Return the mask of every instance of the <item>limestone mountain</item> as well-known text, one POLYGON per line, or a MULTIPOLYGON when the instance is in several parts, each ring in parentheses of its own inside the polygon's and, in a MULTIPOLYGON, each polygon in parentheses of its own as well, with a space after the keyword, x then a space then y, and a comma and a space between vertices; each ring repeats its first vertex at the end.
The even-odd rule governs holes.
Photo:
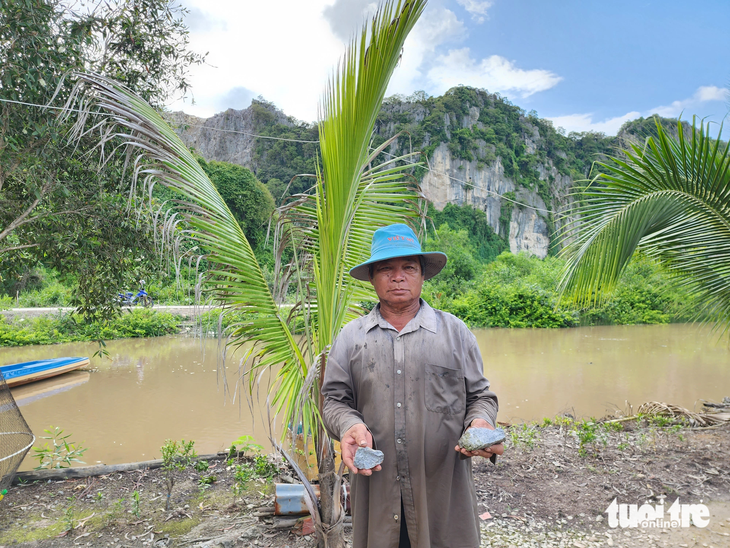
MULTIPOLYGON (((408 150, 422 150, 421 166, 414 166, 413 174, 419 181, 427 199, 440 211, 448 204, 469 205, 484 213, 487 223, 515 254, 523 250, 543 258, 557 247, 555 233, 572 215, 574 195, 596 171, 595 162, 615 154, 630 141, 641 140, 653 131, 656 122, 651 118, 627 122, 615 138, 592 132, 567 134, 533 112, 528 113, 501 96, 477 89, 462 86, 453 88, 440 97, 430 97, 420 91, 409 97, 397 96, 386 98, 375 128, 373 145, 378 146, 400 132, 399 137, 377 159, 386 163, 408 150)), ((278 201, 291 194, 306 191, 313 183, 312 178, 296 176, 315 173, 317 126, 285 115, 270 102, 258 100, 245 110, 228 110, 205 120, 181 113, 172 113, 168 116, 184 142, 208 160, 226 161, 247 167, 266 185, 278 201)), ((662 124, 669 125, 674 121, 662 119, 662 124)))

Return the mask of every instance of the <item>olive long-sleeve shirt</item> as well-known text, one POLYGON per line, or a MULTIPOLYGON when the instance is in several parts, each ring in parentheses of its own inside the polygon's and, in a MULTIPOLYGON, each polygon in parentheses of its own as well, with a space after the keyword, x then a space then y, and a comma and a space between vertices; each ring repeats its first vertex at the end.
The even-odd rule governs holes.
POLYGON ((375 447, 385 452, 382 470, 369 477, 352 476, 353 548, 398 548, 401 519, 405 520, 413 548, 476 548, 479 544, 479 520, 470 459, 461 458, 454 448, 463 432, 476 417, 495 425, 498 406, 496 397, 482 373, 483 365, 476 339, 462 321, 451 315, 434 309, 422 300, 418 314, 399 332, 382 318, 378 306, 368 315, 348 323, 334 342, 329 353, 323 387, 325 424, 331 435, 339 440, 354 424, 364 423, 372 433, 375 447), (400 516, 402 500, 406 516, 400 516))

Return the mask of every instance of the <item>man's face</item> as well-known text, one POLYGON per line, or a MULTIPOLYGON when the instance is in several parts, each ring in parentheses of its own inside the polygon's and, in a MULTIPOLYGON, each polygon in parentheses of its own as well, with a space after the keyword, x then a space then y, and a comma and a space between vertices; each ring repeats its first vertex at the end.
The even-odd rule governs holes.
POLYGON ((385 260, 374 264, 372 276, 370 280, 378 296, 381 303, 399 306, 409 304, 419 299, 424 279, 419 259, 416 255, 411 257, 396 258, 385 260))

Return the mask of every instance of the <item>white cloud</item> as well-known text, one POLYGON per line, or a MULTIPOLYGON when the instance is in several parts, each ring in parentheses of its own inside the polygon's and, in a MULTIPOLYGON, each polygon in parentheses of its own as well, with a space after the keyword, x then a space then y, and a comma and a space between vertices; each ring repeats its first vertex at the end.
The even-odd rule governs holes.
POLYGON ((453 12, 436 4, 432 4, 425 12, 405 42, 403 54, 400 64, 394 73, 388 88, 388 95, 399 93, 409 95, 417 90, 426 90, 428 86, 424 73, 424 69, 430 62, 438 48, 447 43, 463 40, 467 35, 467 30, 465 26, 453 12))
POLYGON ((487 17, 488 10, 494 3, 490 0, 457 0, 457 3, 463 7, 472 17, 472 19, 481 24, 487 17))
POLYGON ((378 2, 371 0, 335 0, 335 3, 324 8, 323 15, 328 22, 333 33, 345 42, 349 42, 354 32, 358 31, 362 26, 367 17, 372 17, 377 10, 378 2))
MULTIPOLYGON (((278 0, 267 2, 244 2, 228 0, 183 0, 190 13, 186 21, 191 30, 190 48, 199 53, 209 52, 206 65, 191 68, 190 77, 195 103, 177 101, 167 107, 203 117, 208 117, 227 108, 240 108, 253 96, 259 95, 274 103, 287 114, 306 121, 316 121, 318 104, 330 76, 336 68, 345 50, 345 44, 374 11, 376 0, 278 0)), ((525 97, 554 86, 561 78, 546 70, 522 70, 510 61, 496 55, 485 59, 472 59, 469 49, 454 49, 443 55, 447 48, 461 47, 468 38, 468 28, 447 5, 447 0, 431 0, 421 18, 405 42, 401 61, 394 73, 387 91, 388 95, 399 93, 409 95, 418 89, 436 95, 458 84, 471 85, 519 97, 525 97)), ((486 16, 489 1, 459 0, 473 15, 486 16)))
POLYGON ((288 114, 307 121, 315 121, 317 113, 317 105, 330 75, 344 51, 344 44, 332 31, 328 22, 322 12, 333 0, 278 0, 274 2, 235 2, 216 0, 185 0, 185 6, 192 10, 186 21, 192 30, 190 48, 197 52, 209 52, 206 65, 192 68, 190 76, 195 104, 178 102, 168 105, 171 110, 181 110, 202 117, 208 117, 226 108, 221 102, 237 88, 244 88, 273 102, 288 114), (200 20, 191 21, 191 16, 200 20))
POLYGON ((677 117, 687 110, 698 106, 703 103, 713 101, 725 101, 728 97, 728 93, 725 89, 714 86, 701 86, 696 91, 692 97, 682 100, 674 101, 669 105, 656 107, 650 110, 650 113, 655 113, 665 117, 677 117))
POLYGON ((485 88, 491 92, 498 92, 510 96, 516 95, 524 98, 538 92, 552 88, 563 79, 549 70, 537 69, 526 70, 516 67, 514 63, 500 56, 495 55, 479 60, 474 59, 469 48, 449 50, 448 54, 437 57, 435 64, 428 72, 428 78, 432 81, 436 88, 435 92, 441 93, 452 87, 462 84, 481 88, 485 88))
MULTIPOLYGON (((191 68, 191 78, 195 104, 178 102, 168 105, 171 110, 181 110, 202 117, 208 117, 227 108, 224 104, 235 90, 244 89, 273 102, 287 114, 306 121, 316 121, 317 107, 328 80, 345 50, 345 44, 373 12, 377 4, 374 0, 278 0, 274 2, 233 2, 221 0, 186 0, 185 5, 192 11, 185 21, 191 29, 191 50, 209 53, 206 66, 191 68)), ((467 29, 452 11, 444 7, 444 0, 433 0, 405 42, 402 59, 391 80, 387 94, 410 94, 419 89, 428 89, 424 69, 436 55, 437 47, 466 39, 467 29)))
POLYGON ((556 127, 562 127, 568 131, 584 132, 589 131, 601 132, 610 135, 615 135, 625 122, 642 116, 646 117, 655 114, 665 117, 675 118, 683 114, 694 114, 693 110, 705 103, 716 101, 726 101, 728 97, 728 90, 715 86, 700 86, 690 98, 674 101, 669 105, 656 107, 643 112, 634 111, 620 116, 600 121, 593 121, 594 114, 590 113, 548 117, 556 127))
POLYGON ((586 132, 590 131, 604 133, 610 135, 615 135, 623 124, 627 121, 637 118, 641 115, 639 112, 633 111, 621 116, 608 119, 601 121, 593 121, 593 113, 587 114, 577 114, 547 118, 552 121, 555 127, 562 127, 568 132, 586 132))

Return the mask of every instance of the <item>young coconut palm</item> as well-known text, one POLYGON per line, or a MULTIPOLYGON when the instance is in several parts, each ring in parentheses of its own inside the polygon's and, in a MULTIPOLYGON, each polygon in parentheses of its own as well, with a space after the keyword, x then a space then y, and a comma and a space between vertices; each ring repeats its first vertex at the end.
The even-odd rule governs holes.
POLYGON ((310 487, 308 505, 320 536, 320 546, 343 546, 343 512, 339 497, 340 478, 335 472, 331 443, 321 424, 319 388, 326 364, 326 351, 343 325, 360 312, 357 302, 373 299, 370 289, 346 274, 350 268, 368 258, 371 235, 380 226, 419 218, 420 193, 417 187, 403 182, 404 172, 413 167, 410 154, 375 168, 370 166, 390 141, 374 151, 370 150, 372 131, 393 70, 398 64, 404 42, 425 7, 426 0, 388 0, 348 48, 338 70, 331 79, 319 109, 321 168, 311 195, 302 196, 282 210, 277 230, 281 240, 297 243, 294 263, 311 271, 312 287, 299 293, 310 296, 294 308, 297 313, 283 313, 271 293, 247 239, 224 202, 191 153, 155 110, 123 86, 97 75, 81 74, 71 100, 85 112, 76 122, 76 137, 94 130, 106 141, 119 137, 136 156, 135 170, 149 192, 156 181, 180 193, 176 209, 189 226, 186 233, 203 251, 210 266, 205 283, 209 296, 231 311, 247 313, 248 320, 231 328, 227 345, 244 348, 250 380, 256 371, 274 369, 276 379, 271 394, 273 407, 288 425, 302 423, 303 431, 313 433, 317 447, 322 499, 319 505, 310 487), (293 331, 297 317, 305 319, 304 338, 293 331), (103 113, 96 125, 88 122, 92 107, 103 113))
POLYGON ((708 126, 694 123, 688 137, 681 122, 677 128, 677 138, 671 137, 657 121, 657 136, 649 138, 643 148, 633 144, 625 153, 625 159, 616 158, 603 165, 608 173, 598 175, 583 195, 583 204, 578 209, 578 220, 567 226, 563 236, 572 241, 562 252, 568 259, 560 287, 578 301, 589 304, 601 299, 614 288, 624 268, 637 249, 656 259, 675 275, 677 282, 699 296, 704 305, 696 315, 713 321, 724 333, 730 326, 730 164, 729 145, 708 136, 708 126))

